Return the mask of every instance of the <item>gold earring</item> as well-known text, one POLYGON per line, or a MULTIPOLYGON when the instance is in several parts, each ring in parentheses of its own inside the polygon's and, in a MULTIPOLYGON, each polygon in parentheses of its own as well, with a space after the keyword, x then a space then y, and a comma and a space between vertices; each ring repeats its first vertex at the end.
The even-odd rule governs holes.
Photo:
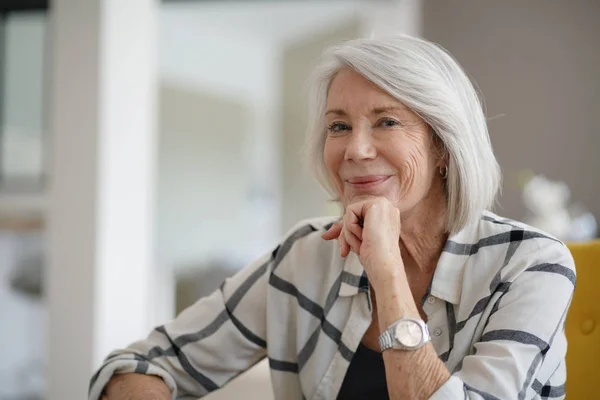
POLYGON ((439 170, 440 176, 443 178, 441 179, 446 179, 448 175, 448 167, 446 166, 442 166, 444 167, 440 167, 439 170))

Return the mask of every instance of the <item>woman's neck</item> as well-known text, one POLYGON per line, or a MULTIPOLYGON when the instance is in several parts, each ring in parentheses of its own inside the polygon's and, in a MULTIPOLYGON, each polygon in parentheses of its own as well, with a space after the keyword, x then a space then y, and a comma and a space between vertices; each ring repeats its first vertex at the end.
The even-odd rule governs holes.
POLYGON ((447 205, 443 185, 440 181, 438 185, 433 185, 428 196, 413 209, 402 217, 400 243, 402 257, 406 268, 417 268, 423 272, 433 272, 448 236, 447 231, 447 205))

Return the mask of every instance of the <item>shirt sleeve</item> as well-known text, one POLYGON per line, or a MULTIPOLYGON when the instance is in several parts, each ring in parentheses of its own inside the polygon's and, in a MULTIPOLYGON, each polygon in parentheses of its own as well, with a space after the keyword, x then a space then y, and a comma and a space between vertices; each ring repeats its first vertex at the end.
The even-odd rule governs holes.
POLYGON ((569 251, 562 243, 554 242, 550 245, 519 259, 521 271, 495 306, 478 342, 474 344, 472 353, 464 358, 448 381, 435 392, 431 399, 519 399, 564 398, 566 376, 565 357, 567 348, 564 327, 567 312, 573 295, 576 279, 574 261, 569 251))
POLYGON ((156 375, 162 378, 171 389, 173 399, 180 396, 197 398, 217 389, 264 358, 266 354, 266 301, 268 277, 275 252, 262 257, 225 281, 221 287, 210 295, 201 299, 185 310, 174 320, 153 330, 146 339, 132 344, 128 347, 111 353, 90 381, 89 400, 97 400, 113 374, 128 373, 140 373, 156 375))

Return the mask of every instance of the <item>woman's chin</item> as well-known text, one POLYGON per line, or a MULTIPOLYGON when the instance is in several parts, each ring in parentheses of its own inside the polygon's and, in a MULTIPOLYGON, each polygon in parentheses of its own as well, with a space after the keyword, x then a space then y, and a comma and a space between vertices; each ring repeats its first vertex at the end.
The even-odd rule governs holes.
POLYGON ((404 207, 403 206, 403 202, 401 197, 397 192, 391 193, 386 191, 379 193, 374 192, 362 193, 353 193, 343 198, 342 203, 345 209, 348 205, 363 201, 370 199, 384 197, 398 208, 402 213, 404 207))

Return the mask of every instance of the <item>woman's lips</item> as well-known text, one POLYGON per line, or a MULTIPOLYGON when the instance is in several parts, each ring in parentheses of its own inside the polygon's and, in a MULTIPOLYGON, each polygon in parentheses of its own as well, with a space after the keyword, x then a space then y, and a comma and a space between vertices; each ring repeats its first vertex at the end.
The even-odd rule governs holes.
POLYGON ((367 176, 355 177, 347 180, 347 183, 352 187, 358 189, 370 189, 376 187, 381 184, 387 181, 390 177, 390 175, 371 175, 367 176))

